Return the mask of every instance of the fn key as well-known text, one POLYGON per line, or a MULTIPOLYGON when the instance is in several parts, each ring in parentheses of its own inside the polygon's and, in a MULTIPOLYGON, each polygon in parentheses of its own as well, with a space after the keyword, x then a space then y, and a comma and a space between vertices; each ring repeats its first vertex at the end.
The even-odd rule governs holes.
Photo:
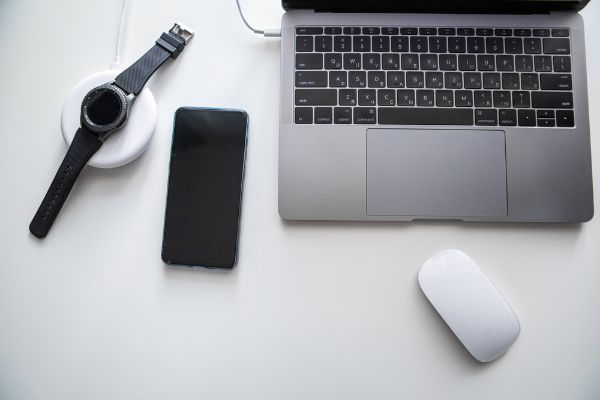
POLYGON ((313 122, 313 112, 312 107, 296 107, 295 110, 295 123, 298 124, 312 124, 313 122))

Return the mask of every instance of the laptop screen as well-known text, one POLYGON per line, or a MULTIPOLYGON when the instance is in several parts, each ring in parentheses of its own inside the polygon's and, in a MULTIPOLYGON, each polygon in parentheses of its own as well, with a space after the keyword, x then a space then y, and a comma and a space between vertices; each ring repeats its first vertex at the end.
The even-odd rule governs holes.
POLYGON ((300 9, 311 9, 319 11, 329 11, 352 12, 356 11, 369 12, 379 11, 384 12, 445 12, 468 13, 480 12, 487 13, 499 13, 503 12, 518 13, 541 12, 573 10, 581 10, 590 0, 455 0, 334 0, 281 0, 285 10, 300 9))

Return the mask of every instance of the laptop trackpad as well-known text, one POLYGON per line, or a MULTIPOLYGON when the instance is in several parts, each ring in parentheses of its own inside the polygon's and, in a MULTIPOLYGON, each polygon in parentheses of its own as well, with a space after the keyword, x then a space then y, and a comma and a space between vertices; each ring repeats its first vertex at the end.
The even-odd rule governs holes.
POLYGON ((367 215, 387 215, 433 217, 502 216, 507 215, 506 164, 505 157, 505 137, 503 131, 495 130, 392 129, 367 129, 367 215))

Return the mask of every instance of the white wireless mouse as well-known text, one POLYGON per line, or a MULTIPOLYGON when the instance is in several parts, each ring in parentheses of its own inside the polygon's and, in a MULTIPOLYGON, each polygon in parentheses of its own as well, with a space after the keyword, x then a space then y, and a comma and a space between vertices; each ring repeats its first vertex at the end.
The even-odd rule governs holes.
POLYGON ((475 359, 481 362, 488 362, 494 360, 507 351, 516 340, 520 332, 520 324, 516 315, 506 300, 470 258, 464 253, 458 250, 449 249, 438 253, 425 262, 418 273, 418 280, 422 290, 430 302, 458 338, 475 359))

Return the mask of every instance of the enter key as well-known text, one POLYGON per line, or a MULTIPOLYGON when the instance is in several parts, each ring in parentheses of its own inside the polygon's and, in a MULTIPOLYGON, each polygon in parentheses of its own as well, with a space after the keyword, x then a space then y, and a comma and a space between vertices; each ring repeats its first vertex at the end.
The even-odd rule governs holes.
POLYGON ((540 86, 542 90, 572 90, 572 78, 570 74, 540 74, 540 86))

